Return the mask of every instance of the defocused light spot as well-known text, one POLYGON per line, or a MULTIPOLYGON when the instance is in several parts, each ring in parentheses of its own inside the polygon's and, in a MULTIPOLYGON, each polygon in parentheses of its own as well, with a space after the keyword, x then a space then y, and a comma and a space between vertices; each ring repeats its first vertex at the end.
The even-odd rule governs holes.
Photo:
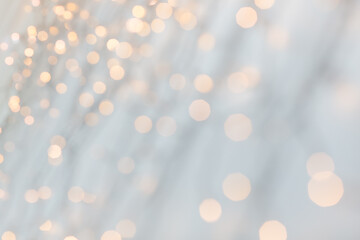
POLYGON ((50 81, 51 80, 51 76, 49 72, 42 72, 40 75, 40 80, 44 83, 46 83, 50 81))
POLYGON ((237 24, 243 28, 250 28, 254 26, 256 24, 257 20, 257 14, 255 10, 253 8, 249 7, 242 7, 244 8, 240 8, 236 15, 236 18, 237 24))
POLYGON ((308 160, 306 165, 307 169, 309 175, 312 176, 317 173, 322 172, 328 171, 333 172, 335 168, 333 160, 330 156, 325 153, 321 152, 316 153, 312 154, 308 160))
POLYGON ((89 93, 82 93, 79 97, 79 101, 80 105, 86 108, 91 107, 93 105, 94 101, 94 97, 89 93))
POLYGON ((143 23, 142 20, 141 20, 137 18, 131 18, 127 20, 126 25, 127 30, 132 33, 137 33, 141 31, 143 27, 143 23))
POLYGON ((3 163, 4 159, 4 157, 1 153, 0 155, 0 164, 3 163))
POLYGON ((103 100, 99 105, 99 110, 102 115, 107 116, 112 114, 114 110, 114 107, 111 101, 107 100, 103 100))
POLYGON ((133 49, 130 43, 126 42, 119 42, 116 47, 116 52, 117 56, 124 59, 128 58, 132 55, 133 51, 133 49))
POLYGON ((111 51, 115 50, 117 45, 118 45, 119 41, 118 43, 118 40, 114 39, 109 39, 107 42, 107 49, 111 51))
POLYGON ((213 222, 217 221, 220 217, 222 213, 222 209, 220 204, 214 199, 206 199, 200 204, 199 209, 200 215, 203 220, 207 222, 213 222))
POLYGON ((89 126, 96 126, 98 123, 99 119, 97 114, 95 113, 89 113, 85 115, 85 124, 89 126))
POLYGON ((106 89, 106 85, 102 82, 100 81, 98 81, 93 84, 93 88, 94 92, 98 94, 101 94, 105 93, 106 89))
POLYGON ((190 30, 194 29, 197 24, 197 19, 195 15, 191 12, 189 10, 182 8, 180 8, 176 10, 175 15, 174 15, 176 20, 184 30, 190 30))
POLYGON ((240 173, 232 173, 234 174, 229 174, 223 182, 222 187, 223 187, 223 191, 226 197, 233 201, 240 201, 246 199, 250 193, 251 189, 251 187, 249 179, 245 176, 240 173))
POLYGON ((57 135, 56 135, 52 137, 51 140, 51 144, 61 146, 59 147, 64 148, 66 145, 66 140, 63 136, 57 135))
POLYGON ((241 93, 245 91, 249 86, 249 82, 248 78, 246 74, 242 72, 235 72, 228 77, 227 84, 230 91, 234 93, 241 93))
POLYGON ((135 129, 140 133, 148 133, 152 128, 152 120, 147 116, 144 115, 142 116, 137 117, 134 123, 135 129))
POLYGON ((75 186, 76 187, 72 187, 68 192, 68 199, 73 202, 76 203, 77 203, 81 202, 84 198, 85 193, 83 189, 79 187, 75 186))
POLYGON ((56 85, 56 90, 59 94, 63 94, 67 92, 67 85, 63 83, 60 83, 56 85))
POLYGON ((5 240, 16 240, 16 236, 13 232, 9 231, 7 231, 2 234, 2 238, 0 239, 5 240))
POLYGON ((203 51, 209 51, 213 49, 215 45, 215 40, 214 36, 209 33, 203 33, 198 39, 198 47, 203 51))
POLYGON ((133 7, 132 12, 133 16, 137 18, 143 18, 146 14, 146 10, 143 6, 137 5, 133 7))
POLYGON ((61 55, 65 53, 66 51, 66 45, 64 41, 62 40, 57 40, 55 43, 54 51, 58 54, 61 55))
POLYGON ((259 236, 260 240, 286 240, 287 238, 287 233, 286 229, 284 225, 278 221, 274 220, 273 220, 265 222, 260 228, 259 231, 259 236))
POLYGON ((89 52, 87 56, 87 60, 89 63, 95 65, 93 64, 97 64, 100 58, 98 53, 94 51, 90 52, 89 52))
POLYGON ((124 157, 119 160, 117 165, 119 172, 123 173, 124 174, 129 174, 133 171, 135 167, 135 163, 133 159, 128 157, 124 157))
POLYGON ((115 80, 121 80, 124 76, 125 72, 123 68, 119 65, 115 65, 110 68, 110 77, 115 80))
POLYGON ((120 240, 122 239, 120 234, 118 232, 111 230, 109 231, 104 232, 102 236, 101 235, 101 240, 120 240))
POLYGON ((41 231, 50 231, 52 227, 52 222, 49 220, 48 220, 42 224, 39 228, 41 231))
POLYGON ((203 121, 207 119, 210 115, 211 111, 210 106, 205 100, 199 99, 198 100, 194 100, 190 105, 189 107, 189 111, 190 117, 196 121, 203 121))
POLYGON ((171 76, 169 82, 170 87, 175 90, 181 90, 185 87, 186 83, 186 79, 185 78, 182 74, 176 73, 171 76))
POLYGON ((72 236, 68 236, 63 239, 65 240, 78 240, 76 237, 72 236))
POLYGON ((261 9, 268 9, 272 7, 275 1, 276 0, 254 0, 256 6, 260 8, 261 9))
POLYGON ((152 32, 159 33, 163 32, 165 28, 165 24, 163 20, 159 19, 154 19, 151 23, 151 29, 154 31, 152 32))
POLYGON ((229 116, 225 122, 224 127, 226 136, 230 138, 231 140, 236 141, 243 141, 247 139, 250 135, 252 131, 252 124, 250 119, 244 115, 242 114, 234 114, 229 116))
POLYGON ((27 190, 25 194, 25 200, 30 203, 35 203, 37 202, 39 198, 38 193, 36 190, 32 189, 28 190, 27 190))
POLYGON ((329 207, 335 205, 339 202, 343 195, 344 191, 342 180, 332 172, 326 171, 328 172, 322 172, 316 173, 308 183, 308 193, 311 200, 316 204, 322 207, 329 207))
POLYGON ((126 219, 125 219, 123 220, 122 220, 116 225, 116 229, 120 234, 123 238, 133 238, 135 235, 136 231, 136 227, 135 223, 130 220, 126 219))
POLYGON ((170 18, 172 14, 172 7, 167 3, 159 3, 156 8, 156 14, 159 18, 166 19, 170 18))
POLYGON ((52 193, 51 189, 49 187, 45 186, 41 187, 40 187, 38 191, 39 198, 45 200, 49 199, 51 197, 52 193))
POLYGON ((107 34, 107 29, 103 26, 100 25, 96 27, 95 30, 95 34, 100 37, 105 37, 107 34))
POLYGON ((170 136, 174 134, 176 130, 176 123, 174 119, 170 117, 166 116, 164 116, 159 119, 156 124, 156 128, 159 134, 166 137, 170 136))
POLYGON ((57 158, 61 156, 62 152, 61 147, 57 145, 51 145, 48 149, 48 156, 51 158, 57 158))
POLYGON ((202 93, 206 93, 211 91, 213 87, 213 82, 211 78, 207 75, 205 74, 201 74, 197 76, 196 77, 194 81, 194 85, 197 91, 201 92, 202 93))

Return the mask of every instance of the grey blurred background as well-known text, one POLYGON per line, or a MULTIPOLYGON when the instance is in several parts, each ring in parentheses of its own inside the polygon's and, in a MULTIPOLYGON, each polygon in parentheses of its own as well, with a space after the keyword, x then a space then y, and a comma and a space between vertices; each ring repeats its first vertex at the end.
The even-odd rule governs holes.
POLYGON ((24 239, 65 239, 68 235, 80 240, 118 240, 119 236, 103 237, 105 231, 117 231, 125 239, 250 239, 259 239, 259 229, 265 221, 276 220, 285 225, 288 239, 331 240, 360 238, 360 130, 359 126, 360 112, 359 64, 360 60, 360 2, 351 0, 275 1, 271 8, 263 9, 252 1, 237 1, 187 0, 169 1, 162 13, 158 1, 136 1, 84 0, 72 1, 0 0, 0 74, 0 230, 3 240, 24 239), (310 155, 323 151, 332 158, 335 168, 334 173, 342 180, 344 194, 334 206, 322 207, 309 199, 307 163, 310 155), (241 173, 249 179, 252 190, 245 200, 234 202, 224 195, 222 183, 231 173, 241 173), (226 135, 224 124, 231 114, 242 114, 251 120, 251 134, 242 141, 233 141, 226 135), (215 222, 209 223, 200 216, 199 207, 204 199, 215 199, 221 206, 221 214, 215 222), (256 25, 246 30, 237 24, 236 15, 241 7, 252 7, 257 13, 256 25), (195 121, 189 113, 189 107, 197 98, 206 101, 212 110, 205 121, 195 121), (237 92, 229 88, 229 75, 251 68, 252 72, 237 92), (131 43, 132 55, 124 59, 120 50, 108 50, 108 39, 131 43), (193 81, 201 74, 209 75, 214 87, 209 91, 199 91, 193 81), (125 71, 121 80, 114 80, 109 70, 114 63, 125 71), (138 132, 134 121, 143 114, 152 120, 152 129, 143 120, 138 123, 147 133, 138 132), (147 14, 140 20, 134 20, 133 9, 136 5, 142 6, 147 14), (173 120, 164 127, 157 120, 167 115, 173 120), (66 44, 66 51, 53 49, 60 39, 66 44), (49 72, 51 76, 49 83, 40 79, 41 72, 49 72), (118 224, 125 219, 132 222, 122 227, 118 224), (72 42, 68 32, 77 33, 72 42), (136 24, 144 27, 137 33, 136 24))

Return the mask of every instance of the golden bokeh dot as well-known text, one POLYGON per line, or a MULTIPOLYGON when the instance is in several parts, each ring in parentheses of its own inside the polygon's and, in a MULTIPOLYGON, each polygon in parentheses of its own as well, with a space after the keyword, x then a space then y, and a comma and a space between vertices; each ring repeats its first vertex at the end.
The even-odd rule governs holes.
POLYGON ((105 83, 101 82, 102 81, 98 81, 93 84, 93 89, 96 94, 101 94, 105 93, 106 89, 106 87, 105 83))
POLYGON ((126 25, 127 30, 131 33, 138 33, 142 31, 143 27, 143 21, 137 18, 131 18, 127 20, 126 25))
POLYGON ((308 174, 311 176, 312 176, 317 173, 327 171, 333 172, 335 168, 333 160, 329 155, 323 152, 319 152, 311 155, 306 164, 308 174))
POLYGON ((118 231, 109 230, 109 231, 104 232, 101 237, 101 240, 120 240, 122 239, 120 233, 116 232, 118 231))
POLYGON ((196 121, 205 121, 210 115, 211 111, 210 106, 206 101, 202 99, 197 99, 199 100, 194 100, 190 105, 188 111, 189 109, 189 113, 190 117, 196 121))
POLYGON ((322 207, 328 207, 336 205, 341 199, 344 193, 344 189, 342 180, 338 176, 333 173, 329 171, 324 171, 326 172, 321 172, 314 174, 308 184, 308 194, 310 199, 316 204, 322 207))
POLYGON ((1 237, 1 240, 16 240, 16 235, 11 231, 7 231, 3 233, 1 237))
POLYGON ((100 37, 105 37, 107 34, 107 29, 103 26, 100 25, 96 27, 95 30, 95 34, 100 37))
POLYGON ((227 176, 223 182, 222 186, 225 196, 229 198, 230 200, 235 201, 240 201, 246 199, 250 193, 251 189, 251 185, 249 180, 247 177, 240 173, 232 173, 227 176))
POLYGON ((162 116, 164 117, 159 118, 157 122, 156 123, 156 128, 158 132, 161 136, 167 137, 172 135, 176 132, 177 124, 176 126, 176 122, 172 117, 166 116, 162 116))
POLYGON ((200 74, 199 76, 198 74, 194 80, 194 85, 196 90, 202 93, 206 93, 211 91, 213 88, 213 81, 208 75, 204 74, 200 74))
POLYGON ((133 49, 130 43, 126 42, 119 42, 116 47, 116 53, 119 58, 123 58, 124 59, 128 58, 132 55, 133 51, 133 49))
POLYGON ((51 198, 52 194, 52 190, 48 187, 47 186, 43 186, 39 188, 38 191, 39 198, 43 200, 47 200, 47 199, 51 198))
POLYGON ((33 189, 30 189, 26 191, 25 196, 24 196, 26 201, 30 203, 36 203, 39 199, 39 195, 37 191, 33 189))
POLYGON ((42 225, 40 225, 39 229, 42 231, 50 231, 52 228, 52 222, 49 220, 45 221, 42 225))
POLYGON ((152 31, 156 33, 160 33, 164 31, 166 26, 165 25, 164 21, 160 19, 156 19, 158 18, 154 19, 151 23, 151 27, 152 31))
POLYGON ((114 106, 112 102, 108 100, 103 100, 99 105, 99 110, 102 115, 107 116, 112 114, 114 110, 114 106))
POLYGON ((235 72, 230 75, 227 80, 227 85, 229 90, 234 93, 241 93, 245 91, 249 86, 250 85, 249 80, 246 74, 242 72, 235 72))
POLYGON ((146 13, 146 9, 143 6, 137 5, 132 8, 132 12, 133 16, 137 18, 141 18, 145 17, 146 13))
POLYGON ((60 83, 56 85, 56 91, 60 94, 65 94, 67 91, 67 85, 63 83, 60 83))
POLYGON ((183 8, 178 8, 180 9, 177 9, 174 15, 176 20, 180 25, 183 29, 188 31, 193 29, 196 27, 197 23, 197 17, 191 12, 187 9, 183 8))
POLYGON ((185 87, 186 83, 186 79, 182 74, 178 73, 174 74, 170 77, 169 82, 170 87, 175 90, 181 90, 185 87))
POLYGON ((40 80, 44 83, 46 83, 50 81, 51 80, 51 76, 49 72, 42 72, 40 75, 40 80))
POLYGON ((159 18, 166 19, 170 18, 172 14, 173 10, 171 6, 167 3, 159 3, 156 8, 156 14, 159 18))
POLYGON ((65 53, 66 51, 66 45, 64 41, 62 40, 57 40, 55 43, 54 51, 58 54, 61 55, 65 53))
POLYGON ((1 153, 0 155, 0 164, 3 163, 4 159, 4 157, 1 153))
POLYGON ((267 9, 271 8, 274 4, 275 0, 254 0, 255 5, 261 9, 267 9))
POLYGON ((117 225, 116 224, 116 229, 120 234, 123 238, 132 238, 135 236, 136 232, 136 226, 134 222, 128 219, 124 219, 124 220, 119 221, 117 225))
POLYGON ((120 80, 124 77, 125 73, 124 69, 119 65, 115 65, 110 68, 110 77, 114 80, 120 80))
POLYGON ((199 212, 202 219, 207 222, 216 222, 220 217, 222 213, 222 209, 220 204, 217 200, 210 198, 202 201, 199 207, 199 212))
POLYGON ((89 52, 87 56, 87 60, 90 64, 94 64, 93 65, 98 63, 100 58, 99 54, 97 52, 93 51, 91 52, 89 52))
POLYGON ((34 117, 29 115, 30 116, 27 116, 24 118, 24 122, 25 124, 31 126, 29 125, 33 125, 35 120, 34 121, 34 117))
POLYGON ((61 156, 62 152, 62 150, 60 146, 53 144, 55 145, 51 145, 48 149, 48 154, 49 158, 57 158, 61 156))
POLYGON ((140 133, 148 133, 152 128, 152 120, 147 116, 143 115, 138 117, 137 117, 134 122, 135 129, 140 133))
POLYGON ((71 202, 78 203, 82 201, 84 199, 85 193, 83 189, 77 186, 75 186, 71 188, 68 192, 68 198, 71 202))
POLYGON ((252 131, 252 124, 250 119, 244 115, 242 114, 231 114, 226 120, 224 124, 224 128, 226 136, 232 140, 237 142, 246 140, 250 135, 252 131))
POLYGON ((122 157, 118 162, 117 167, 120 173, 126 174, 130 174, 135 168, 135 163, 133 159, 129 157, 122 157))
POLYGON ((118 45, 119 41, 113 38, 111 40, 110 38, 107 42, 107 46, 106 44, 108 50, 111 51, 115 50, 117 45, 118 45))
POLYGON ((89 93, 82 93, 79 97, 79 102, 81 106, 87 108, 92 106, 94 102, 94 97, 89 93))
POLYGON ((213 49, 215 45, 215 38, 212 34, 208 33, 205 33, 199 36, 197 44, 198 44, 198 48, 203 51, 209 51, 213 49))
POLYGON ((67 236, 63 239, 66 240, 78 240, 76 237, 72 236, 67 236))
POLYGON ((52 143, 50 144, 61 146, 59 147, 64 148, 66 145, 66 140, 63 136, 57 135, 56 135, 52 137, 50 141, 52 143))
POLYGON ((260 240, 286 240, 287 238, 287 233, 286 229, 284 225, 278 221, 274 220, 269 220, 271 221, 267 221, 260 227, 259 232, 259 236, 260 240))
POLYGON ((253 8, 249 7, 243 7, 239 9, 236 15, 236 21, 238 25, 245 29, 253 27, 256 24, 257 20, 257 14, 255 10, 253 8))

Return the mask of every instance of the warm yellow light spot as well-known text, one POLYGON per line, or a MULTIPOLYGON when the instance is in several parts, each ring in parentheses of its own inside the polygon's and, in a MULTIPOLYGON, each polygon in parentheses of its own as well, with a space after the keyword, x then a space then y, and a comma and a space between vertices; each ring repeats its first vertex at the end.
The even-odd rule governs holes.
POLYGON ((226 197, 233 201, 240 201, 246 199, 250 193, 251 189, 250 181, 247 177, 240 173, 232 173, 234 174, 229 174, 224 180, 222 185, 223 191, 226 197))
POLYGON ((132 238, 135 236, 136 232, 136 226, 134 222, 128 219, 124 219, 124 220, 119 221, 117 225, 116 224, 116 229, 120 234, 123 238, 132 238))
POLYGON ((52 192, 50 188, 46 186, 43 186, 39 188, 38 192, 39 198, 45 200, 49 199, 52 195, 52 192))
POLYGON ((126 25, 127 30, 132 33, 138 33, 142 30, 143 26, 143 24, 142 20, 141 20, 137 18, 131 18, 127 20, 126 25))
POLYGON ((173 118, 168 116, 164 116, 164 117, 159 118, 156 124, 156 128, 159 134, 165 137, 167 137, 173 135, 176 131, 177 125, 176 127, 176 122, 173 118))
POLYGON ((170 77, 169 82, 170 87, 175 90, 181 90, 185 87, 186 83, 186 79, 185 78, 182 74, 177 73, 175 74, 174 74, 170 77))
POLYGON ((175 13, 175 18, 176 20, 184 30, 192 30, 197 24, 197 19, 195 15, 191 12, 188 10, 183 8, 179 8, 175 13))
POLYGON ((143 18, 146 14, 146 10, 143 6, 137 5, 133 7, 132 12, 133 16, 137 18, 143 18))
POLYGON ((3 163, 4 159, 4 157, 1 153, 0 155, 0 164, 3 163))
POLYGON ((93 51, 91 52, 89 52, 87 56, 87 60, 90 64, 94 64, 93 65, 98 63, 100 58, 99 54, 97 52, 93 51))
POLYGON ((20 37, 20 34, 18 33, 12 33, 11 36, 12 41, 16 42, 19 41, 20 37))
POLYGON ((52 227, 52 222, 49 220, 48 220, 44 222, 39 228, 41 231, 50 231, 52 227))
POLYGON ((194 85, 197 91, 201 92, 202 93, 206 93, 211 91, 213 87, 213 82, 211 78, 208 75, 204 74, 199 74, 201 75, 197 75, 194 81, 194 85))
POLYGON ((72 202, 77 203, 81 202, 84 198, 85 193, 83 189, 77 186, 75 186, 71 188, 68 192, 68 199, 72 202))
POLYGON ((78 41, 78 37, 76 32, 70 31, 72 32, 69 32, 67 36, 68 36, 68 40, 71 42, 77 42, 78 41))
POLYGON ((53 144, 55 145, 51 145, 48 149, 48 154, 49 158, 57 158, 61 156, 62 152, 61 147, 57 145, 53 144))
POLYGON ((68 236, 63 239, 65 240, 78 240, 76 237, 72 236, 68 236))
POLYGON ((312 154, 308 160, 306 165, 307 169, 309 175, 312 176, 317 173, 327 171, 333 172, 335 168, 333 160, 330 156, 325 153, 321 152, 316 153, 312 154))
POLYGON ((249 7, 242 7, 244 8, 240 8, 236 15, 236 20, 238 25, 245 29, 253 27, 256 24, 257 20, 257 14, 255 10, 253 8, 249 7))
POLYGON ((8 101, 8 105, 9 107, 12 112, 19 112, 21 108, 20 105, 20 98, 17 96, 11 96, 8 101))
POLYGON ((120 80, 124 77, 125 73, 124 69, 119 65, 115 65, 111 67, 109 71, 110 77, 114 80, 120 80))
POLYGON ((54 166, 57 166, 61 164, 63 160, 62 156, 61 156, 57 158, 50 158, 49 156, 48 161, 48 163, 54 166))
POLYGON ((92 45, 96 44, 97 40, 97 37, 96 36, 92 34, 88 34, 85 39, 86 39, 86 42, 91 45, 92 45))
POLYGON ((24 51, 24 55, 27 57, 32 57, 34 54, 34 50, 31 48, 26 48, 24 51))
POLYGON ((95 113, 89 113, 85 115, 85 121, 86 125, 91 126, 96 126, 98 123, 99 119, 97 114, 95 113))
POLYGON ((53 26, 49 27, 49 33, 54 36, 58 35, 59 31, 57 27, 53 26))
POLYGON ((25 194, 25 200, 30 203, 35 203, 37 202, 39 198, 38 193, 36 190, 32 189, 28 190, 27 190, 25 194))
POLYGON ((278 221, 274 220, 273 220, 265 222, 260 228, 259 231, 259 236, 260 240, 286 240, 287 238, 287 233, 286 229, 284 225, 278 221))
POLYGON ((213 49, 215 45, 215 39, 213 35, 209 33, 203 33, 198 39, 198 43, 197 41, 198 47, 199 49, 203 51, 209 51, 213 49))
POLYGON ((152 120, 147 116, 144 115, 142 116, 137 117, 134 123, 135 129, 140 133, 148 133, 152 128, 152 120))
POLYGON ((96 27, 95 30, 95 34, 100 37, 105 37, 107 34, 107 29, 103 26, 100 25, 96 27))
POLYGON ((59 147, 64 148, 66 145, 66 140, 63 136, 57 135, 56 135, 52 137, 51 140, 51 144, 61 146, 59 147))
POLYGON ((7 231, 3 233, 1 239, 2 240, 16 240, 16 236, 13 232, 9 231, 7 231))
POLYGON ((29 125, 33 125, 34 121, 34 117, 29 115, 30 116, 27 116, 24 118, 24 122, 25 124, 31 126, 29 125))
POLYGON ((133 159, 128 157, 124 157, 119 160, 117 165, 119 172, 123 173, 124 174, 129 174, 133 171, 135 167, 135 163, 133 159))
POLYGON ((275 0, 254 0, 256 6, 260 8, 261 9, 267 9, 271 8, 274 4, 275 0))
POLYGON ((60 94, 65 94, 67 91, 67 85, 63 83, 60 83, 56 85, 56 91, 60 94))
POLYGON ((234 141, 243 141, 247 139, 250 135, 252 131, 252 124, 250 119, 244 115, 242 114, 234 114, 229 116, 225 122, 224 127, 225 133, 227 137, 234 141))
POLYGON ((94 101, 94 96, 89 93, 82 93, 79 97, 79 101, 80 105, 86 108, 87 108, 93 105, 94 101))
POLYGON ((73 12, 77 12, 78 10, 78 5, 76 3, 72 2, 68 2, 66 5, 66 9, 73 12))
POLYGON ((210 106, 205 100, 199 99, 198 100, 194 100, 190 105, 189 107, 189 111, 190 117, 196 121, 203 121, 207 119, 210 115, 211 111, 210 106))
POLYGON ((152 31, 156 33, 160 33, 164 31, 165 29, 165 24, 163 20, 157 18, 155 19, 151 22, 151 27, 152 31))
POLYGON ((130 43, 126 42, 119 42, 116 47, 116 52, 117 56, 124 59, 128 58, 132 55, 133 51, 133 49, 130 43))
POLYGON ((7 57, 6 57, 4 61, 6 65, 10 65, 8 66, 13 65, 14 61, 14 58, 10 56, 9 56, 7 57))
POLYGON ((120 234, 118 232, 111 230, 109 231, 107 231, 102 234, 101 239, 102 240, 120 240, 122 239, 120 234))
POLYGON ((55 43, 54 51, 58 54, 61 55, 65 53, 66 51, 66 45, 64 41, 62 40, 57 40, 55 43))
POLYGON ((107 100, 103 100, 99 105, 99 110, 102 115, 107 116, 112 114, 114 110, 114 107, 111 101, 107 100))
POLYGON ((311 200, 316 204, 322 207, 329 207, 335 205, 339 202, 343 195, 344 191, 343 182, 338 176, 328 170, 327 172, 321 172, 314 174, 308 184, 308 193, 311 200))
POLYGON ((100 81, 98 81, 93 84, 93 88, 94 92, 98 94, 101 94, 105 93, 106 89, 106 85, 102 82, 100 81))
POLYGON ((242 72, 235 72, 228 77, 227 81, 227 85, 230 91, 234 93, 241 93, 248 89, 249 85, 250 85, 249 80, 246 74, 242 72))
POLYGON ((119 42, 119 41, 113 38, 111 40, 110 38, 107 42, 107 49, 111 51, 115 50, 119 42))
POLYGON ((207 222, 216 222, 220 217, 222 213, 222 209, 220 204, 219 203, 219 202, 214 199, 206 199, 200 204, 199 209, 200 215, 203 220, 207 222))
POLYGON ((55 56, 49 56, 48 59, 48 63, 51 65, 56 65, 57 63, 57 57, 55 56))
POLYGON ((173 10, 171 6, 167 3, 159 3, 156 8, 156 14, 159 18, 166 19, 170 18, 172 14, 173 10))

